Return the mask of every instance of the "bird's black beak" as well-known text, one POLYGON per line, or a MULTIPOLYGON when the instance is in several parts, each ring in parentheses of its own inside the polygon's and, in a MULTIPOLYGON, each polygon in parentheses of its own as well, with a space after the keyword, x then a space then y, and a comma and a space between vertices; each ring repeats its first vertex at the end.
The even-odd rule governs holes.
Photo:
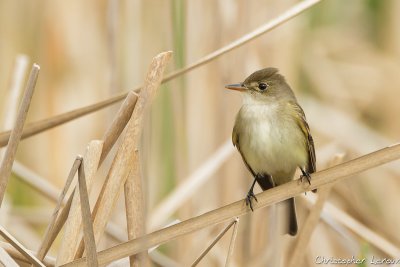
POLYGON ((226 85, 225 88, 227 89, 239 91, 244 91, 248 89, 245 87, 243 83, 238 83, 240 84, 234 84, 226 85))

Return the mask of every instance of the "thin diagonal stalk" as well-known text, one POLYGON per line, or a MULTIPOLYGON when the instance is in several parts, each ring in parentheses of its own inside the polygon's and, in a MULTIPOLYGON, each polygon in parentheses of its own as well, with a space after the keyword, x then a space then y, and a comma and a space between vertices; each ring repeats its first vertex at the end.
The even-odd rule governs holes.
POLYGON ((69 188, 78 169, 82 162, 82 156, 77 156, 72 166, 64 187, 60 195, 53 213, 49 224, 46 230, 43 240, 41 244, 37 255, 40 260, 44 260, 43 259, 48 251, 52 243, 51 236, 54 235, 56 221, 62 204, 66 194, 69 188))
MULTIPOLYGON (((128 93, 124 92, 105 100, 83 107, 45 119, 27 124, 22 133, 21 139, 24 139, 45 131, 68 122, 104 108, 121 101, 125 98, 128 93)), ((11 131, 5 131, 0 133, 0 148, 6 145, 10 136, 11 131)))
POLYGON ((233 254, 236 241, 237 234, 238 230, 239 218, 236 218, 231 239, 227 256, 226 261, 225 267, 229 267, 231 262, 232 262, 233 254))
MULTIPOLYGON (((10 86, 8 92, 8 97, 4 98, 3 109, 4 107, 3 116, 3 121, 0 126, 1 130, 12 129, 17 117, 18 105, 20 97, 23 91, 23 84, 28 64, 28 57, 24 55, 18 55, 16 59, 13 73, 10 86)), ((0 162, 3 157, 4 150, 0 148, 0 162)))
POLYGON ((213 241, 200 255, 192 264, 191 266, 193 267, 197 265, 206 255, 214 246, 225 234, 237 221, 235 220, 233 220, 226 228, 221 231, 213 241))
POLYGON ((40 68, 39 65, 33 64, 29 78, 26 87, 24 94, 18 113, 16 122, 14 128, 11 133, 8 142, 7 148, 4 154, 0 167, 0 208, 2 203, 7 186, 10 174, 11 174, 12 166, 21 136, 31 101, 34 91, 40 68))

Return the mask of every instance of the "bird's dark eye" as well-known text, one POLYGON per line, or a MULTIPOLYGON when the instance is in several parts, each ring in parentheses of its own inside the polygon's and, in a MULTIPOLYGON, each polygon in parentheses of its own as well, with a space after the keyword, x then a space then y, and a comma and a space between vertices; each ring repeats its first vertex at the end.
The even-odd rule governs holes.
POLYGON ((259 83, 258 87, 260 90, 264 90, 269 86, 265 83, 259 83))

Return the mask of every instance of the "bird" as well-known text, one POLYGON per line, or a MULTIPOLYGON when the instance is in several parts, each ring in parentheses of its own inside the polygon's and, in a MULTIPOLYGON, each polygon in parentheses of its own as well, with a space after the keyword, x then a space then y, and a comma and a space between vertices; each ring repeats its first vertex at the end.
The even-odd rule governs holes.
MULTIPOLYGON (((258 201, 253 191, 256 181, 263 191, 270 189, 293 180, 298 167, 301 171, 300 181, 305 177, 310 185, 311 178, 310 174, 316 172, 316 160, 314 143, 306 117, 291 88, 277 68, 269 67, 254 72, 241 83, 225 85, 226 89, 239 91, 243 98, 243 103, 236 117, 232 133, 232 142, 239 152, 245 165, 254 178, 253 182, 246 196, 246 203, 253 212, 252 200, 258 201)), ((294 237, 297 233, 298 229, 294 197, 287 200, 288 208, 288 226, 287 233, 294 237)))

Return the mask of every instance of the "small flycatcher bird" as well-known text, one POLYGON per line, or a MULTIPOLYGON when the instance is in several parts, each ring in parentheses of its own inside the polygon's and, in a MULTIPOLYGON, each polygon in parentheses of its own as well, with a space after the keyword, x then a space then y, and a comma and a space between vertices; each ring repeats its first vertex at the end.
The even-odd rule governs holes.
MULTIPOLYGON (((233 144, 238 149, 247 168, 255 178, 246 197, 246 203, 253 211, 252 199, 257 200, 253 192, 256 181, 264 191, 293 180, 296 169, 300 168, 302 175, 300 179, 306 178, 310 184, 310 174, 316 171, 316 162, 314 144, 304 112, 298 103, 293 92, 283 76, 279 74, 277 68, 266 68, 255 72, 245 79, 243 83, 227 85, 227 89, 241 91, 243 98, 243 104, 237 115, 232 135, 233 144)), ((295 207, 294 198, 287 200, 289 205, 288 224, 288 234, 295 236, 298 230, 295 207)))

